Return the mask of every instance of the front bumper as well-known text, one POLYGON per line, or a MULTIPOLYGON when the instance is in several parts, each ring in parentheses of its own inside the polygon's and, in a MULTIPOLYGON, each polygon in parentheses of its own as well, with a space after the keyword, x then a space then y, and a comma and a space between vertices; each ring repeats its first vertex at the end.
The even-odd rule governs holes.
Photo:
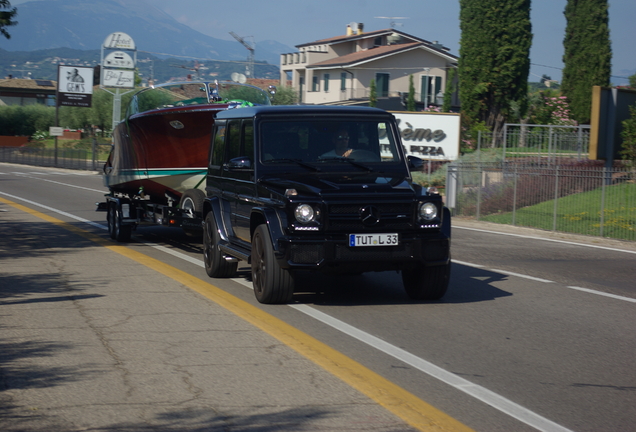
POLYGON ((279 262, 282 267, 292 270, 317 270, 325 272, 357 272, 401 270, 425 266, 441 265, 449 263, 450 257, 450 239, 439 233, 435 235, 420 236, 400 234, 400 245, 393 246, 349 247, 346 235, 318 238, 308 238, 286 237, 279 239, 279 262))

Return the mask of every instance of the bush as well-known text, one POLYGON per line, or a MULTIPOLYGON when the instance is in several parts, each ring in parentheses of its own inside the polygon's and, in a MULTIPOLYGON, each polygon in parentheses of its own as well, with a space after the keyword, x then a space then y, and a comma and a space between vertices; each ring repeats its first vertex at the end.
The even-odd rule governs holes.
POLYGON ((621 136, 623 141, 622 145, 621 156, 623 160, 630 161, 633 165, 636 164, 636 105, 634 105, 629 107, 630 113, 630 117, 622 122, 623 130, 622 128, 621 136))
POLYGON ((38 104, 22 106, 15 105, 5 106, 0 106, 0 135, 15 136, 31 136, 38 131, 48 131, 49 127, 55 125, 55 108, 38 104))

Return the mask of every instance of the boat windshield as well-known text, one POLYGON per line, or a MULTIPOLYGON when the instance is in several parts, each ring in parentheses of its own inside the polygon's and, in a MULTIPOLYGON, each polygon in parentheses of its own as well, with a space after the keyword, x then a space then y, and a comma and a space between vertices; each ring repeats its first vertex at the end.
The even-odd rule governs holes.
POLYGON ((133 96, 128 109, 128 116, 139 113, 152 110, 204 104, 229 104, 233 107, 260 105, 271 105, 269 92, 251 85, 232 82, 186 82, 184 83, 170 83, 142 90, 133 96))

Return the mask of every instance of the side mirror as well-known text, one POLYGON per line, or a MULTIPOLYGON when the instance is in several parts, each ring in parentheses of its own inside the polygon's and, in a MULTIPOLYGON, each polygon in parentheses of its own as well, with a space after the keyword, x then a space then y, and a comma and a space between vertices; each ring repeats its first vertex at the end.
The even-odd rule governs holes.
POLYGON ((424 162, 421 158, 415 156, 409 155, 407 157, 409 169, 411 171, 421 171, 423 170, 424 162))
POLYGON ((226 168, 230 170, 252 170, 252 163, 251 159, 245 156, 240 156, 242 157, 237 157, 232 159, 226 164, 226 168))

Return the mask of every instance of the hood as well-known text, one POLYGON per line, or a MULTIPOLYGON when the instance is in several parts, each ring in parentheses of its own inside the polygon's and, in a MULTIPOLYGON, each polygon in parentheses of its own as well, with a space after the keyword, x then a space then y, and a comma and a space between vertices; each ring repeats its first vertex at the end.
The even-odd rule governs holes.
POLYGON ((340 173, 327 176, 294 175, 282 177, 266 177, 259 180, 262 185, 281 194, 287 189, 296 189, 300 195, 311 195, 325 197, 340 195, 376 194, 387 195, 403 194, 411 196, 415 193, 415 186, 411 184, 410 179, 403 177, 387 177, 382 174, 365 174, 353 175, 349 173, 340 173))

